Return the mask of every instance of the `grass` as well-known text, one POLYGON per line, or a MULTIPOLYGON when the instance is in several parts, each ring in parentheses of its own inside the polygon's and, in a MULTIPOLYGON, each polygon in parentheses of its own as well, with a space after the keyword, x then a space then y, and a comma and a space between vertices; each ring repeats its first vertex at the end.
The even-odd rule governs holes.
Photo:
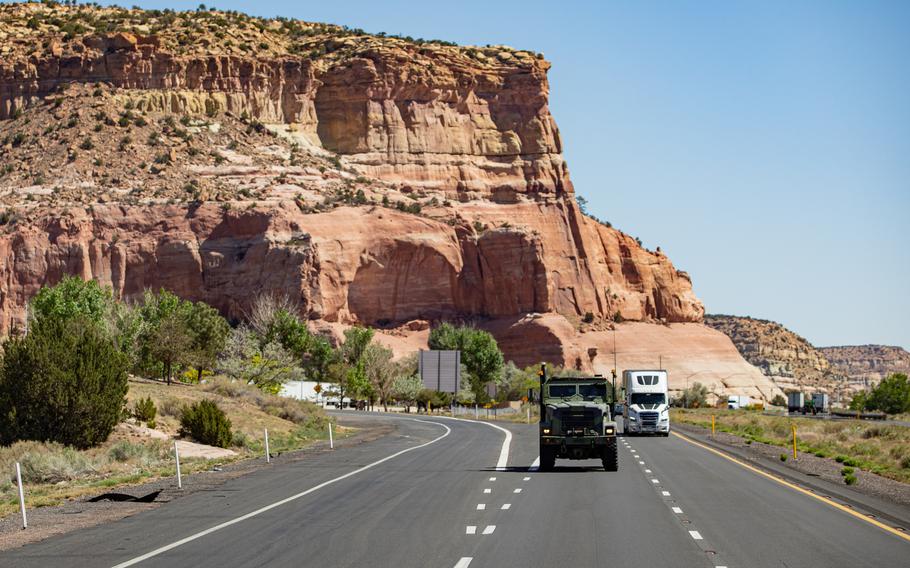
MULTIPOLYGON (((120 426, 103 445, 83 451, 53 443, 22 441, 0 449, 0 518, 17 512, 18 501, 15 479, 15 463, 20 461, 28 508, 58 505, 64 501, 119 487, 138 484, 175 475, 172 441, 148 438, 120 426)), ((130 380, 127 408, 132 408, 137 400, 150 398, 157 406, 156 429, 175 437, 179 429, 179 414, 183 405, 207 398, 215 400, 232 421, 236 456, 212 460, 181 458, 181 470, 186 474, 243 459, 261 457, 264 450, 264 428, 269 430, 270 450, 274 453, 298 449, 326 438, 330 418, 316 405, 265 394, 253 387, 216 379, 205 385, 167 385, 152 381, 130 380)), ((353 430, 335 427, 335 437, 341 438, 351 434, 353 430)))
POLYGON ((818 457, 831 458, 847 467, 860 469, 902 482, 910 483, 910 428, 855 420, 823 420, 763 415, 760 411, 711 409, 673 409, 671 421, 710 428, 712 414, 716 416, 716 430, 740 436, 746 440, 784 447, 789 447, 792 443, 791 424, 797 427, 797 448, 799 452, 811 453, 818 457))

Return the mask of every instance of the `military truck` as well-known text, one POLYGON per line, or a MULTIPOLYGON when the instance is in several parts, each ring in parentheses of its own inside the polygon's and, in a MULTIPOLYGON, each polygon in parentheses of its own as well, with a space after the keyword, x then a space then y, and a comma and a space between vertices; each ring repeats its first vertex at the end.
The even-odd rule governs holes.
POLYGON ((540 414, 539 435, 540 469, 544 471, 553 470, 556 458, 577 460, 590 459, 601 459, 605 471, 618 471, 616 424, 611 418, 614 390, 604 377, 547 377, 546 365, 542 365, 540 372, 540 414))

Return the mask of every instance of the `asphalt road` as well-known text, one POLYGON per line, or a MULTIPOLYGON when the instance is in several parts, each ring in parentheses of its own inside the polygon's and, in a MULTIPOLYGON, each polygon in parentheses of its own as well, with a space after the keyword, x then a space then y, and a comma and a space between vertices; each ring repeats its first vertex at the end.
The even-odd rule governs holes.
POLYGON ((31 567, 195 566, 394 567, 628 566, 671 567, 805 567, 910 566, 910 541, 677 437, 622 439, 619 472, 604 473, 597 462, 557 462, 557 471, 543 473, 532 467, 537 457, 536 425, 496 423, 512 434, 507 454, 502 452, 506 433, 487 424, 438 418, 378 415, 370 420, 395 420, 397 432, 374 442, 267 468, 228 482, 217 490, 192 494, 159 508, 111 523, 71 533, 0 554, 0 566, 31 567))

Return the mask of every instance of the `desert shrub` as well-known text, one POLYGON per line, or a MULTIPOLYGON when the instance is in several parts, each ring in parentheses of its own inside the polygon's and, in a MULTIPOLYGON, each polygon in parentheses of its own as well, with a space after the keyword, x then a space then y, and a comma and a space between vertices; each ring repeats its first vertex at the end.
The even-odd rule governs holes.
POLYGON ((771 399, 770 404, 776 406, 787 406, 787 401, 782 395, 778 394, 771 399))
POLYGON ((594 320, 594 314, 591 312, 586 312, 584 316, 582 321, 585 323, 592 323, 594 320))
POLYGON ((227 447, 231 444, 233 437, 231 429, 232 423, 213 400, 205 399, 183 408, 180 419, 181 424, 180 435, 188 436, 200 443, 221 447, 227 447))
POLYGON ((107 454, 109 459, 116 462, 133 462, 145 467, 153 466, 171 457, 171 449, 170 445, 161 440, 150 440, 139 443, 134 443, 124 440, 116 443, 109 449, 107 454))
POLYGON ((849 474, 851 475, 845 475, 843 479, 844 479, 845 484, 849 485, 853 485, 857 482, 857 478, 855 475, 849 474))
POLYGON ((135 401, 132 415, 138 420, 147 424, 149 428, 155 428, 155 419, 157 412, 156 404, 149 397, 135 401))
POLYGON ((121 418, 127 389, 127 358, 100 325, 83 316, 73 318, 57 317, 38 318, 28 336, 9 339, 4 345, 4 355, 0 371, 0 445, 26 439, 58 442, 84 449, 105 441, 121 418))
POLYGON ((158 409, 161 416, 168 416, 179 417, 183 406, 177 398, 171 397, 167 397, 162 400, 158 409))
POLYGON ((853 474, 855 470, 854 469, 853 467, 845 467, 841 469, 841 475, 844 476, 853 474))
POLYGON ((783 453, 781 453, 779 457, 780 461, 782 462, 786 462, 787 460, 787 455, 783 453))
POLYGON ((96 466, 88 455, 69 446, 63 446, 57 443, 34 445, 32 450, 24 453, 19 458, 24 483, 56 483, 74 480, 91 476, 97 471, 96 466))

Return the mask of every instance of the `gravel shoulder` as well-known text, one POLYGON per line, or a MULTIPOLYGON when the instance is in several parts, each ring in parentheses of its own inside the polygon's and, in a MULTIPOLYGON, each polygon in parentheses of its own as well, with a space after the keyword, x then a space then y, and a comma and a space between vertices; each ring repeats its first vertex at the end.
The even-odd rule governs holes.
POLYGON ((857 483, 851 486, 845 484, 841 471, 844 466, 833 459, 821 458, 809 453, 799 452, 797 460, 793 460, 789 449, 754 441, 750 442, 739 436, 723 432, 711 436, 708 430, 694 425, 676 423, 674 429, 700 442, 726 452, 751 464, 807 487, 818 493, 867 511, 885 517, 910 530, 910 485, 886 478, 855 468, 854 474, 857 478, 857 483), (779 459, 782 454, 787 456, 786 462, 779 459))
MULTIPOLYGON (((68 501, 61 505, 27 510, 28 528, 22 531, 20 515, 16 514, 0 519, 0 550, 8 550, 54 536, 116 520, 165 505, 169 502, 196 492, 214 490, 229 480, 254 472, 262 468, 316 458, 321 454, 330 451, 328 442, 320 441, 302 449, 279 454, 272 457, 272 464, 267 466, 264 459, 252 459, 235 462, 202 472, 184 475, 182 481, 183 488, 178 491, 174 477, 162 478, 142 484, 118 488, 108 493, 102 491, 78 500, 68 501)), ((358 428, 351 436, 335 440, 335 449, 338 450, 374 441, 395 431, 397 426, 389 422, 367 421, 360 417, 347 418, 342 415, 337 417, 339 425, 358 428)))

